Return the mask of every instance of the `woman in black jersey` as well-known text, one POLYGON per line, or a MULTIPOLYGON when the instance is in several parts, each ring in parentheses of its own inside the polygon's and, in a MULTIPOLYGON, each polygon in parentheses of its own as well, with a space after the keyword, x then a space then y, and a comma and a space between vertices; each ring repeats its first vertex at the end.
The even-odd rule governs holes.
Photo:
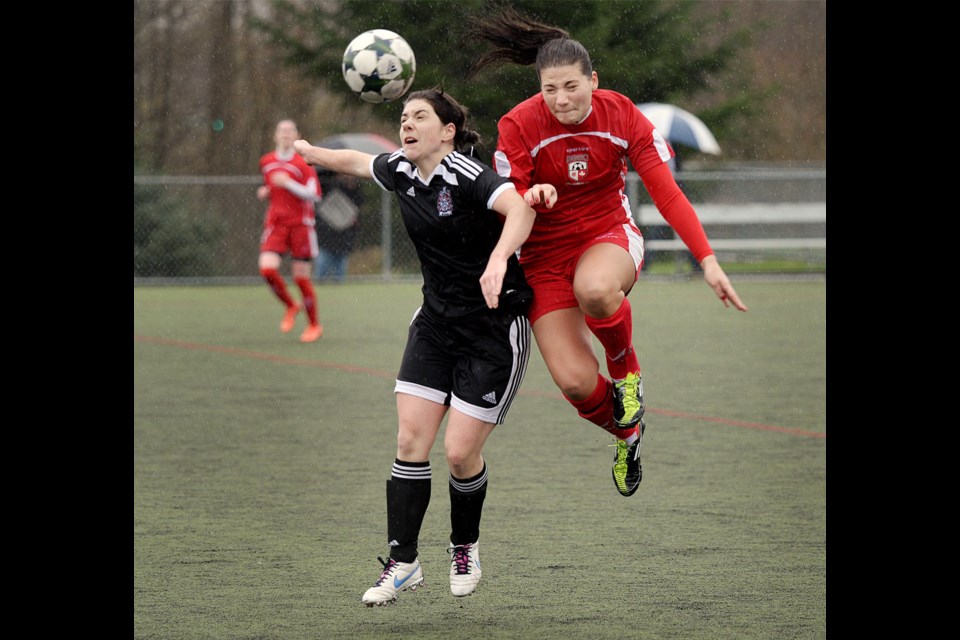
POLYGON ((531 330, 526 314, 532 294, 515 254, 532 229, 535 213, 507 180, 469 154, 480 135, 465 127, 467 110, 440 89, 412 92, 405 100, 400 122, 400 150, 375 156, 352 150, 334 150, 313 146, 301 139, 293 147, 306 161, 340 173, 374 179, 383 190, 395 192, 404 224, 417 252, 423 277, 423 299, 409 326, 408 338, 395 386, 399 424, 397 453, 386 488, 389 556, 376 583, 361 598, 367 607, 395 602, 400 591, 417 588, 424 580, 418 553, 418 538, 431 493, 430 453, 444 416, 449 415, 443 443, 448 464, 451 512, 450 587, 454 597, 473 594, 481 576, 478 543, 482 508, 487 488, 488 470, 482 455, 483 445, 495 426, 502 423, 526 371, 531 345, 531 330))

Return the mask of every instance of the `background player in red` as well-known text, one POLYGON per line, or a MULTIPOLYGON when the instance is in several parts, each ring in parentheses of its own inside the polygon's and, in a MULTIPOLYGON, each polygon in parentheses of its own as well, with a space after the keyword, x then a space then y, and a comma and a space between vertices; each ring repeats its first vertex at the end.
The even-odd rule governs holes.
POLYGON ((674 151, 628 97, 600 88, 588 51, 562 29, 536 22, 507 7, 491 16, 473 21, 470 34, 493 45, 470 69, 471 76, 490 63, 505 61, 526 65, 535 63, 541 91, 510 110, 498 123, 499 137, 493 164, 500 175, 509 177, 538 213, 533 230, 521 249, 520 260, 535 295, 529 316, 539 348, 554 381, 581 416, 617 437, 612 477, 620 494, 632 496, 641 482, 640 448, 645 425, 641 369, 633 346, 631 305, 627 299, 643 264, 643 239, 633 220, 625 186, 628 158, 663 216, 683 240, 702 267, 705 280, 724 304, 747 311, 715 257, 694 209, 673 178, 668 163, 674 151), (595 336, 604 348, 609 378, 601 374, 590 336, 595 336))
POLYGON ((317 299, 311 279, 313 260, 318 254, 314 203, 320 200, 322 195, 316 170, 295 153, 292 145, 300 136, 296 123, 288 118, 277 122, 274 137, 276 149, 263 155, 259 164, 265 183, 257 189, 257 197, 261 200, 269 199, 260 246, 259 270, 272 291, 287 308, 280 326, 282 332, 291 332, 300 310, 305 309, 309 323, 299 338, 303 342, 314 342, 322 336, 323 328, 318 319, 317 299), (301 302, 295 301, 289 294, 285 280, 280 274, 283 254, 290 252, 292 260, 292 276, 301 293, 301 302))

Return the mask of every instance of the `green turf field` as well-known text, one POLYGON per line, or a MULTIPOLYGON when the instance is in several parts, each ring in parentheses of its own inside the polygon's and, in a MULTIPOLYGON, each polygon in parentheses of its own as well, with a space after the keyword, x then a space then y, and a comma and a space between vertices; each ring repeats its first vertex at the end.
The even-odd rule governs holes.
POLYGON ((402 594, 396 606, 367 609, 359 598, 379 575, 378 555, 386 557, 385 483, 395 454, 396 422, 393 383, 409 321, 421 297, 417 283, 355 283, 317 287, 325 336, 315 344, 299 344, 304 318, 289 335, 278 332, 283 309, 264 286, 134 287, 134 637, 138 639, 286 640, 291 639, 580 639, 774 640, 826 638, 826 282, 733 281, 750 312, 726 309, 702 281, 641 279, 631 298, 647 408, 643 483, 635 496, 621 498, 610 479, 611 438, 577 416, 555 388, 537 351, 506 424, 495 429, 485 449, 490 481, 480 536, 483 579, 474 596, 457 599, 449 591, 447 471, 439 441, 431 458, 435 488, 420 540, 427 587, 402 594))

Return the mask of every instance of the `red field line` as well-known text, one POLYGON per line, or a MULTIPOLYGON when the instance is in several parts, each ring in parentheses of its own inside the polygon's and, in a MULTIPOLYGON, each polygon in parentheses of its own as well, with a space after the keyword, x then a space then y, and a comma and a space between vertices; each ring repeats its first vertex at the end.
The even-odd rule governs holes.
MULTIPOLYGON (((395 378, 396 372, 337 363, 330 363, 311 359, 291 358, 265 353, 213 345, 208 345, 152 336, 135 335, 133 341, 188 349, 215 352, 279 363, 364 374, 391 379, 395 378)), ((654 414, 752 429, 777 432, 816 438, 827 438, 826 433, 759 423, 704 416, 686 412, 652 408, 647 406, 646 411, 654 414)), ((521 388, 519 394, 523 396, 563 399, 562 394, 537 391, 525 391, 521 388)))

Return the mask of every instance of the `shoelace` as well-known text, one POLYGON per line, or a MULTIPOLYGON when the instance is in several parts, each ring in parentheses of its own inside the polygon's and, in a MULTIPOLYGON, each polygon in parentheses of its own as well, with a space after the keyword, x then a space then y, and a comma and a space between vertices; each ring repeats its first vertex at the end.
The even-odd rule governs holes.
POLYGON ((629 446, 624 439, 623 441, 619 439, 614 443, 607 446, 616 448, 616 458, 615 463, 618 465, 625 465, 629 454, 629 446))
POLYGON ((459 575, 464 575, 469 573, 470 556, 469 555, 469 545, 464 545, 462 546, 454 546, 450 551, 452 555, 452 561, 456 567, 456 573, 459 575))
POLYGON ((396 561, 391 558, 385 561, 379 555, 377 558, 383 566, 384 568, 375 586, 380 586, 385 580, 391 576, 393 571, 397 564, 396 561))
POLYGON ((638 382, 639 378, 635 378, 631 376, 615 383, 615 387, 619 392, 622 403, 625 413, 634 413, 639 410, 641 403, 638 397, 638 382))

